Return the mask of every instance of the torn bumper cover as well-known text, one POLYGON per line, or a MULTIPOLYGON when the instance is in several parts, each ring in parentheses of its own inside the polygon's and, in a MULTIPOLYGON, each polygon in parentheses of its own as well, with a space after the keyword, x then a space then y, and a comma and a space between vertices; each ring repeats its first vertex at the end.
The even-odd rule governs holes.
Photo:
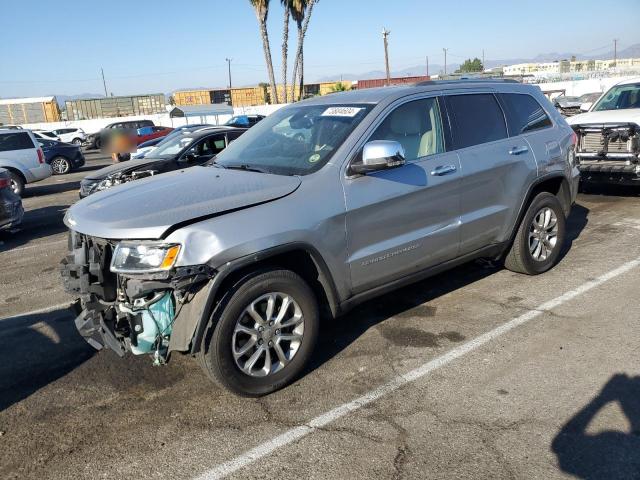
POLYGON ((190 345, 197 322, 202 316, 208 289, 204 288, 216 273, 207 265, 174 268, 169 271, 144 274, 116 274, 110 271, 110 263, 117 241, 94 238, 71 231, 69 237, 69 254, 61 261, 61 273, 66 291, 78 297, 75 324, 79 332, 89 344, 98 350, 107 347, 123 357, 127 351, 136 354, 148 353, 154 355, 154 362, 158 364, 165 363, 171 351, 186 351, 190 349, 190 345))
POLYGON ((578 137, 576 153, 582 180, 589 182, 598 182, 636 185, 640 180, 640 126, 630 123, 622 124, 584 125, 573 127, 578 137))

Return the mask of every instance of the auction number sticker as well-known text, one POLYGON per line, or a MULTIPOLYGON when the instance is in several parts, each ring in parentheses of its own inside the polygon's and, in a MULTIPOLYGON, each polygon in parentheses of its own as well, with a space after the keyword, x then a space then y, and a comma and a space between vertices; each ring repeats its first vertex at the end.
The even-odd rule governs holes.
POLYGON ((341 107, 330 107, 325 110, 320 116, 328 116, 349 117, 353 117, 357 115, 364 108, 356 107, 348 107, 345 106, 341 107))

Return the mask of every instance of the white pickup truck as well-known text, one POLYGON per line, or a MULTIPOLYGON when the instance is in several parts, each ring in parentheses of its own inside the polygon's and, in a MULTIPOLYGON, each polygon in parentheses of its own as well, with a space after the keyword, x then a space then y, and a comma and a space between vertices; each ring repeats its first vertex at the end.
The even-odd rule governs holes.
POLYGON ((576 154, 580 169, 582 182, 640 185, 640 77, 620 82, 615 85, 590 107, 588 112, 576 115, 567 119, 577 135, 576 154))

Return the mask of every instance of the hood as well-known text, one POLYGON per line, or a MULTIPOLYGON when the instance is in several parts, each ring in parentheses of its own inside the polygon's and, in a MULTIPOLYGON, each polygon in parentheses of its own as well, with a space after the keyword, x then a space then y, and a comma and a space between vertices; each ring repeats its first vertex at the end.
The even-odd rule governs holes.
POLYGON ((147 167, 153 163, 166 161, 161 159, 144 158, 142 159, 135 159, 125 162, 113 164, 91 173, 84 178, 87 180, 101 180, 112 174, 119 172, 126 172, 135 170, 142 167, 147 167))
POLYGON ((571 125, 599 124, 612 123, 634 123, 640 125, 640 109, 622 109, 620 110, 616 110, 594 111, 576 115, 565 120, 571 125))
POLYGON ((233 210, 252 206, 281 198, 294 192, 301 183, 299 177, 284 176, 237 170, 226 170, 222 168, 196 166, 183 170, 176 171, 123 184, 107 190, 93 194, 72 206, 64 217, 65 224, 72 229, 91 236, 113 239, 159 239, 172 226, 186 222, 195 222, 233 210))

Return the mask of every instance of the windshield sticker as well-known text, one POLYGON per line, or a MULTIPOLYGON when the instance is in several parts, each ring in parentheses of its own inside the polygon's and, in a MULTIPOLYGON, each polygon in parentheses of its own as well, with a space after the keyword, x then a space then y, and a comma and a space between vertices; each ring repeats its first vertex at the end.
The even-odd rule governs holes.
POLYGON ((314 163, 320 160, 321 157, 320 154, 316 154, 318 153, 311 155, 308 160, 310 163, 314 163))
POLYGON ((364 108, 354 107, 328 107, 320 116, 327 116, 348 117, 353 117, 357 115, 364 108))

